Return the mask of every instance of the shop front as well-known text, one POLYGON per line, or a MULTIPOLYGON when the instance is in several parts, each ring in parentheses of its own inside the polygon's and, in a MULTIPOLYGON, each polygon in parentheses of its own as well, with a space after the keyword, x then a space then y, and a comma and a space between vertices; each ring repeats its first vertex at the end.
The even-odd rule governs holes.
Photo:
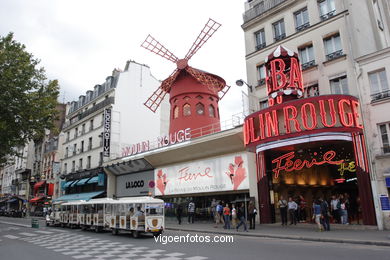
POLYGON ((298 68, 299 63, 295 53, 279 47, 274 53, 269 56, 266 64, 267 86, 269 97, 269 107, 249 115, 244 121, 244 142, 247 149, 256 153, 257 179, 261 223, 271 223, 280 221, 278 202, 282 196, 286 200, 290 197, 299 203, 303 204, 299 210, 299 220, 306 221, 311 220, 313 200, 322 198, 330 202, 333 195, 341 201, 348 201, 348 213, 350 222, 371 225, 376 224, 372 190, 361 117, 359 100, 355 97, 346 95, 327 95, 305 98, 301 98, 303 91, 301 74, 298 68))
POLYGON ((191 201, 195 203, 195 220, 203 220, 212 221, 212 211, 211 204, 213 199, 224 204, 229 203, 230 207, 233 204, 245 203, 250 200, 249 183, 248 156, 246 152, 238 152, 236 153, 198 160, 195 160, 157 168, 154 170, 155 190, 155 196, 162 198, 166 204, 166 217, 175 217, 175 211, 180 204, 183 208, 183 214, 186 216, 188 205, 191 201))

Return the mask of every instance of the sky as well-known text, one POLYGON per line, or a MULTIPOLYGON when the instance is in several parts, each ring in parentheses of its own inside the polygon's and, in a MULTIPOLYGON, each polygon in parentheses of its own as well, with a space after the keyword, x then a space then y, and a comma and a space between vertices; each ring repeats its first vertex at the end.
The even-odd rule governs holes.
POLYGON ((110 0, 0 0, 0 35, 4 36, 12 31, 16 40, 26 45, 27 50, 40 60, 40 66, 43 66, 49 79, 58 79, 61 87, 60 102, 76 100, 88 90, 92 90, 94 85, 103 83, 106 77, 111 74, 114 68, 124 69, 127 59, 150 66, 153 76, 160 80, 167 78, 177 66, 175 64, 140 47, 149 33, 179 58, 183 58, 210 17, 223 25, 218 30, 189 61, 190 66, 221 76, 232 87, 220 103, 221 121, 229 120, 233 114, 242 113, 242 91, 248 91, 235 85, 237 79, 246 79, 244 34, 241 28, 245 0, 110 0))

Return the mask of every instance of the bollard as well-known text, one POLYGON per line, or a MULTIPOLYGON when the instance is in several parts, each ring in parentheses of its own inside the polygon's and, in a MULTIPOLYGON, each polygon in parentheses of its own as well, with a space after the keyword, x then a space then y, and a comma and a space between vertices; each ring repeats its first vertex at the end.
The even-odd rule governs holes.
POLYGON ((36 219, 32 218, 31 221, 31 227, 34 228, 39 228, 39 223, 38 219, 36 219))

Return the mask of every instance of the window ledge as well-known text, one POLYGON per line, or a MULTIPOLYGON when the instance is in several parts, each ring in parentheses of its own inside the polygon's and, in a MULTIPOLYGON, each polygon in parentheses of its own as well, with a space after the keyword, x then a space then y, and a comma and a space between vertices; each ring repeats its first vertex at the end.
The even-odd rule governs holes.
POLYGON ((336 62, 341 60, 345 60, 347 55, 346 54, 342 54, 344 55, 341 55, 336 58, 329 60, 323 62, 323 66, 324 64, 325 66, 336 62))
POLYGON ((385 153, 387 154, 383 153, 379 153, 381 154, 378 154, 374 157, 377 159, 385 159, 390 158, 390 153, 385 153))
POLYGON ((309 66, 305 68, 302 68, 302 71, 305 72, 313 70, 318 69, 318 64, 314 64, 314 65, 309 66))

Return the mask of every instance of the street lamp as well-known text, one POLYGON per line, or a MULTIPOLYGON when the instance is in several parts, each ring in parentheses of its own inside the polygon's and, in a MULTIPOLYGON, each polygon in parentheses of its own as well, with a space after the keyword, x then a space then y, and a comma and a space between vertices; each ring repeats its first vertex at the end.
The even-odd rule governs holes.
POLYGON ((252 86, 248 84, 248 83, 241 79, 240 79, 236 81, 236 85, 240 87, 244 85, 245 84, 248 88, 250 91, 251 92, 253 92, 253 90, 252 86))

